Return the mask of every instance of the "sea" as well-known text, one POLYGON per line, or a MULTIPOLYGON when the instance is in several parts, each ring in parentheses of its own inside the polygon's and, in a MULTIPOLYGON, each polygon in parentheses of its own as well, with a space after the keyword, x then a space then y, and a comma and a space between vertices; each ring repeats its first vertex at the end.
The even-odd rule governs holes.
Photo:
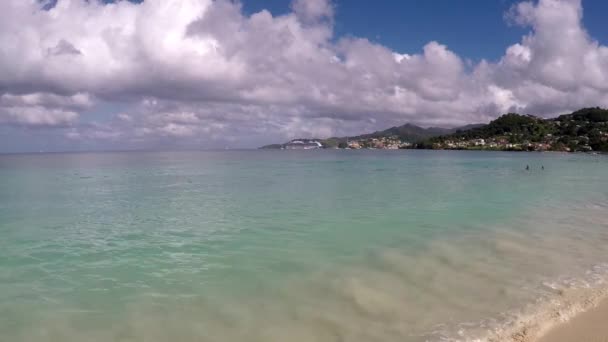
POLYGON ((369 150, 127 152, 0 155, 0 341, 112 342, 155 341, 347 342, 400 341, 509 341, 565 320, 605 297, 608 287, 608 156, 585 154, 485 152, 463 151, 369 150))

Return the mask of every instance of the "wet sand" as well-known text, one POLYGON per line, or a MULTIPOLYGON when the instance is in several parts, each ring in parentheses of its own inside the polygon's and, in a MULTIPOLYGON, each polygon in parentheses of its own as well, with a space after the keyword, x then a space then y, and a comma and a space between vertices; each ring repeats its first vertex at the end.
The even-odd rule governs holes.
POLYGON ((538 342, 608 342, 608 300, 604 300, 600 305, 575 317, 571 320, 565 323, 558 325, 545 334, 538 342))

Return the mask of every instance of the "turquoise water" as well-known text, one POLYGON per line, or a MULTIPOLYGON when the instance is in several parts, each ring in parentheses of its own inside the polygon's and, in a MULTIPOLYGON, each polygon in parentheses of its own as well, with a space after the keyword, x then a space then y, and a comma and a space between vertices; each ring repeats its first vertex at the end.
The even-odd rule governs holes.
POLYGON ((505 324, 566 288, 602 286, 608 259, 608 157, 570 154, 411 151, 229 151, 225 152, 160 152, 18 155, 0 155, 0 333, 6 341, 330 341, 409 341, 472 340, 505 324))

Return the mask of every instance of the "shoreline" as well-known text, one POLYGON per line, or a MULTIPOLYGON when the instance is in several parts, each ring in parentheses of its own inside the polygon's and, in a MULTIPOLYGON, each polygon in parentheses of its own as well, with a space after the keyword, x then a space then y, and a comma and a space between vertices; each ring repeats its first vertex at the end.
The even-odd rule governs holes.
POLYGON ((519 317, 516 322, 495 331, 485 338, 474 340, 489 342, 570 342, 574 341, 589 342, 608 342, 608 291, 608 287, 603 286, 581 289, 557 290, 556 297, 535 305, 535 311, 519 317))
POLYGON ((546 150, 518 150, 496 149, 455 149, 411 148, 390 149, 386 148, 362 148, 358 149, 348 148, 327 148, 305 149, 300 149, 270 148, 260 147, 253 149, 245 149, 241 150, 237 149, 221 150, 219 151, 292 151, 296 152, 303 151, 436 151, 481 152, 493 152, 520 153, 524 154, 527 153, 543 154, 548 153, 554 154, 577 155, 608 155, 608 152, 602 151, 568 151, 546 150))
POLYGON ((549 329, 547 332, 538 338, 536 342, 565 342, 574 341, 597 342, 604 342, 608 341, 608 314, 608 299, 603 299, 602 301, 585 311, 573 317, 569 321, 558 324, 549 329))

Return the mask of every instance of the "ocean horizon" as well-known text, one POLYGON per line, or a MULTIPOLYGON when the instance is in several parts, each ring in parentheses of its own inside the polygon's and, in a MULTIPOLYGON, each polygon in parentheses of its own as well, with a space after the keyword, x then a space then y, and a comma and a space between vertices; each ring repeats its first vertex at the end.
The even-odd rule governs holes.
POLYGON ((6 341, 395 341, 502 341, 532 326, 550 325, 579 312, 606 295, 608 274, 608 184, 605 180, 606 156, 586 154, 401 150, 397 151, 288 151, 233 150, 227 151, 130 152, 95 152, 0 155, 0 331, 6 341))

